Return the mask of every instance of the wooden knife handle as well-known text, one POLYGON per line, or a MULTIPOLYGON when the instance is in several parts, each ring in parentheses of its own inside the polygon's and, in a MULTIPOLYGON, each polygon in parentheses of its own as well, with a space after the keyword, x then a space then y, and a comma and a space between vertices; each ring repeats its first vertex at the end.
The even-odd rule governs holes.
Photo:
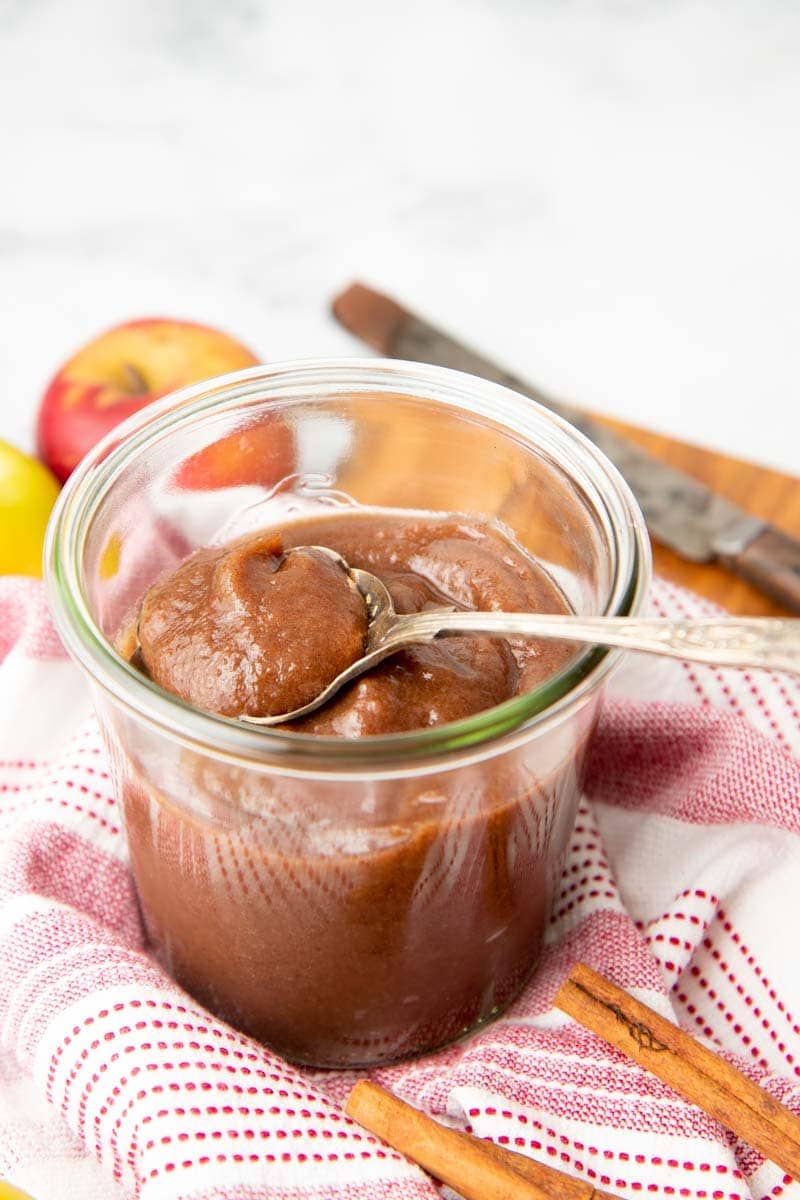
POLYGON ((800 541, 772 526, 768 526, 751 541, 744 549, 733 554, 720 554, 719 560, 739 575, 743 577, 793 611, 800 613, 800 541))

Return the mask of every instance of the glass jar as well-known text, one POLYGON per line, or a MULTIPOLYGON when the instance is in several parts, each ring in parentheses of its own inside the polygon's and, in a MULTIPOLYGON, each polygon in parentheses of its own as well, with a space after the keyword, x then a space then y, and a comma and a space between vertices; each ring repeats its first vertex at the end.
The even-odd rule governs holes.
POLYGON ((59 632, 90 681, 123 810, 131 864, 152 949, 177 980, 212 1010, 296 1062, 319 1066, 360 1066, 390 1061, 442 1046, 497 1014, 518 992, 538 960, 579 797, 583 764, 605 685, 621 654, 594 647, 576 649, 564 668, 533 691, 452 725, 350 741, 251 727, 192 708, 152 683, 115 650, 116 639, 152 580, 191 551, 223 536, 342 505, 478 514, 499 522, 544 566, 577 614, 640 614, 650 576, 649 544, 641 515, 621 476, 591 443, 547 410, 503 387, 450 370, 396 361, 336 359, 255 368, 197 385, 161 400, 119 427, 79 465, 63 491, 47 536, 46 577, 59 632))

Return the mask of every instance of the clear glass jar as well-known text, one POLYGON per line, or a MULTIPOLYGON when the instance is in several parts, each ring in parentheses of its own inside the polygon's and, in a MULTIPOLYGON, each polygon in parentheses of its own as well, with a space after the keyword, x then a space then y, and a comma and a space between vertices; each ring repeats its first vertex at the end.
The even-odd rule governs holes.
POLYGON ((337 360, 261 366, 194 386, 160 401, 119 428, 81 463, 63 491, 48 535, 46 575, 56 621, 67 648, 89 678, 124 812, 131 863, 152 948, 176 979, 217 1013, 298 1063, 349 1067, 391 1061, 443 1045, 497 1014, 517 993, 537 962, 576 809, 586 752, 606 682, 620 653, 585 647, 538 689, 457 723, 415 732, 346 741, 250 727, 191 708, 147 679, 116 652, 113 641, 144 591, 164 568, 221 535, 344 503, 481 515, 501 521, 554 578, 576 613, 640 614, 650 577, 649 544, 640 512, 619 474, 589 442, 550 412, 498 385, 448 370, 399 361, 337 360))

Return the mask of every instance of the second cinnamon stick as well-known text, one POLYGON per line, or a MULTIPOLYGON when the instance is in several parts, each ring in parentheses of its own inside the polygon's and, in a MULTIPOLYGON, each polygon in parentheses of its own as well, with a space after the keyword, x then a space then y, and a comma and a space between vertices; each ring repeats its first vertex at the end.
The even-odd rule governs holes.
POLYGON ((378 1085, 365 1079, 355 1085, 344 1108, 347 1114, 391 1146, 422 1167, 437 1179, 458 1191, 465 1200, 619 1200, 615 1196, 594 1188, 591 1184, 504 1148, 442 1125, 378 1085))
POLYGON ((677 1092, 709 1114, 796 1179, 800 1181, 800 1118, 720 1057, 669 1021, 584 964, 580 963, 575 966, 555 997, 555 1005, 587 1028, 599 1035, 674 1088, 677 1092))

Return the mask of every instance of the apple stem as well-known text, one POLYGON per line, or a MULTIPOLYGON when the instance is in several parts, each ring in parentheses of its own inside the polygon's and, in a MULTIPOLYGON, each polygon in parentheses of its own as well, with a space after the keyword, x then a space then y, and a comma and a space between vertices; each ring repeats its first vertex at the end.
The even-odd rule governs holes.
POLYGON ((128 385, 128 389, 131 393, 138 394, 143 394, 149 391, 147 383, 143 375, 133 364, 127 362, 123 364, 122 370, 128 385))

